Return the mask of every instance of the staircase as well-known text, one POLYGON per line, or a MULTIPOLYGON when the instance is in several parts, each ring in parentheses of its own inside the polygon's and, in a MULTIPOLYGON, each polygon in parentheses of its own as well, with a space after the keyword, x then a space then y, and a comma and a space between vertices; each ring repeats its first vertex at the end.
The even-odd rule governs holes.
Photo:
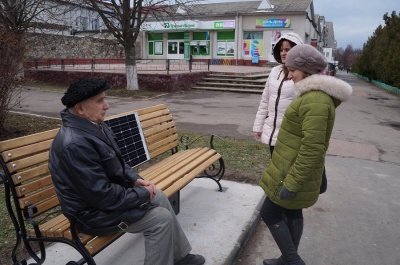
POLYGON ((262 94, 267 79, 269 74, 268 73, 248 74, 231 74, 213 73, 202 79, 202 81, 197 83, 193 88, 194 89, 208 90, 221 91, 234 92, 257 93, 262 94))

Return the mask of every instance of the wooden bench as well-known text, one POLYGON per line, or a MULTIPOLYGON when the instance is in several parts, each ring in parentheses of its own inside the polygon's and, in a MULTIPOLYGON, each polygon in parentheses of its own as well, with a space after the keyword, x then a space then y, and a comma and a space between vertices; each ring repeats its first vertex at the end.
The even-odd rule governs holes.
MULTIPOLYGON (((37 264, 42 264, 46 257, 45 243, 52 242, 59 242, 67 244, 75 248, 83 256, 81 260, 68 262, 69 265, 86 263, 90 265, 96 264, 93 257, 124 233, 118 232, 104 236, 93 236, 80 233, 75 229, 77 221, 73 218, 69 221, 61 212, 56 194, 48 167, 49 148, 59 129, 48 131, 0 142, 1 162, 3 170, 2 176, 5 188, 5 200, 8 211, 16 231, 17 239, 11 256, 14 264, 27 264, 27 260, 17 260, 17 249, 22 242, 27 251, 37 264), (38 254, 32 246, 32 242, 38 242, 40 250, 38 254)), ((154 182, 159 189, 163 190, 170 199, 179 200, 176 196, 182 188, 196 177, 206 177, 214 180, 218 185, 218 190, 223 191, 219 182, 223 176, 225 168, 221 155, 212 148, 197 148, 191 149, 186 146, 181 150, 177 151, 180 141, 172 116, 165 104, 155 106, 112 116, 107 120, 119 118, 136 113, 139 118, 149 156, 151 161, 163 154, 163 158, 138 173, 145 179, 154 182), (167 152, 171 152, 169 156, 164 157, 167 152)))

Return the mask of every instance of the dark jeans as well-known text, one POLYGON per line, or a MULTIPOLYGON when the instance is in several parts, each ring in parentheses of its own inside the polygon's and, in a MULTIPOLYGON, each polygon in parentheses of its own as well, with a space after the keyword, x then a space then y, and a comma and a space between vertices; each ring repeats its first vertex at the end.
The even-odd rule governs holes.
POLYGON ((260 211, 260 213, 261 217, 268 227, 276 224, 283 220, 283 216, 286 216, 286 218, 291 219, 301 219, 303 218, 302 209, 291 210, 287 209, 284 208, 272 202, 267 196, 260 211))

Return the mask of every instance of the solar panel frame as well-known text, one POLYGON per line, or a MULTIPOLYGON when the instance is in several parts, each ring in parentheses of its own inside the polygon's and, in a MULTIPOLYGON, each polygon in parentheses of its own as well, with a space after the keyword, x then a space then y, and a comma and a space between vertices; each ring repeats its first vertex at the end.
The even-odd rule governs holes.
POLYGON ((136 167, 145 162, 151 159, 148 150, 145 138, 141 127, 139 118, 136 112, 135 113, 110 119, 105 121, 108 127, 112 130, 116 137, 119 148, 126 163, 131 167, 136 167))

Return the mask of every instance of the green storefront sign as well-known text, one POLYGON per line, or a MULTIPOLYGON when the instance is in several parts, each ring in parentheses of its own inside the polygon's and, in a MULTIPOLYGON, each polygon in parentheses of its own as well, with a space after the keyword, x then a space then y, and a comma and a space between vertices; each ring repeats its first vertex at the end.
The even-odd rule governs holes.
POLYGON ((184 35, 184 58, 185 60, 189 60, 190 58, 190 34, 189 32, 185 32, 184 35))

